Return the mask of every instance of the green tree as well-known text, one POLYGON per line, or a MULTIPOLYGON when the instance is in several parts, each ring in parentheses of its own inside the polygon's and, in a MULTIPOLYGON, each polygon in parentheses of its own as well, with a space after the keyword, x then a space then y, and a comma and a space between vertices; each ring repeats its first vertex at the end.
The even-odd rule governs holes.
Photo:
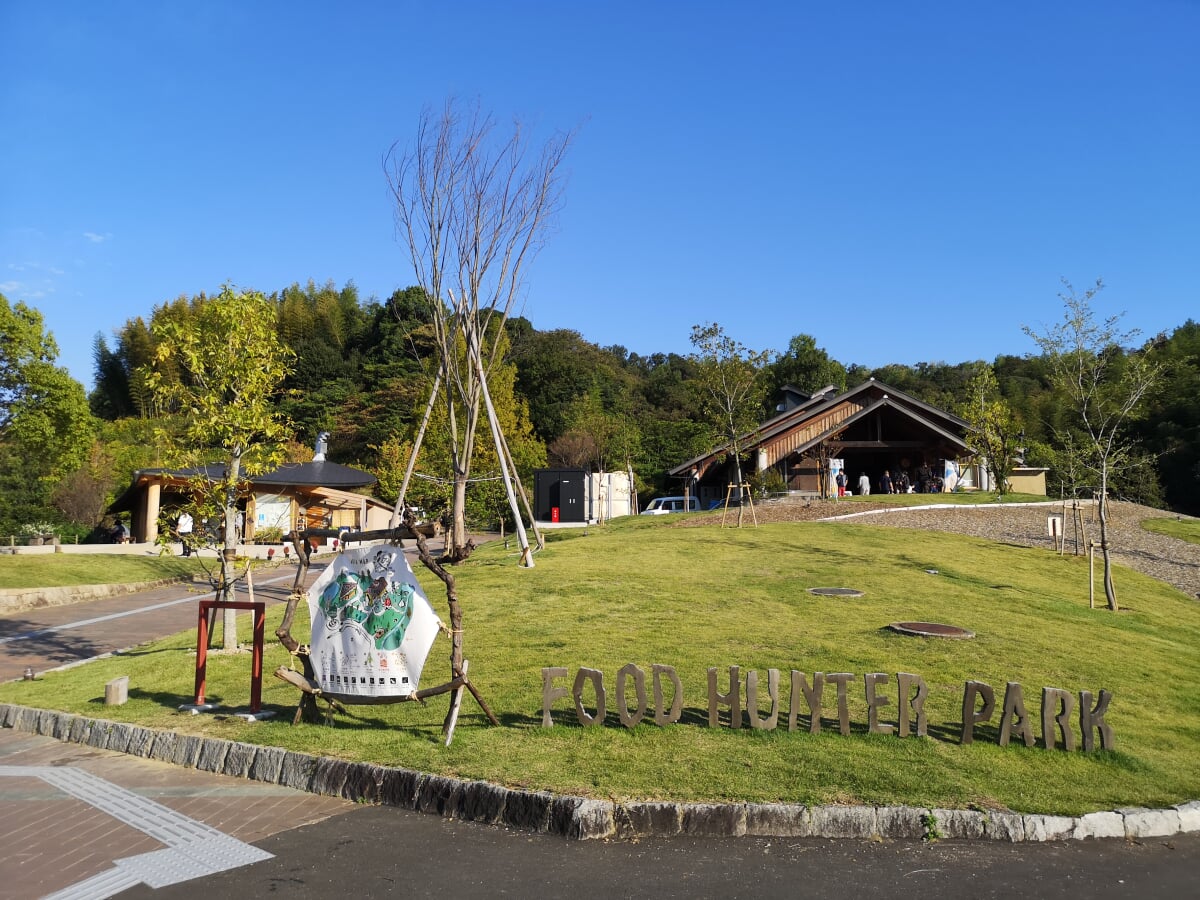
POLYGON ((1131 464, 1139 455, 1136 442, 1127 427, 1162 373, 1152 347, 1126 354, 1124 347, 1139 334, 1136 330, 1120 331, 1119 324, 1123 314, 1097 321, 1091 302, 1104 286, 1100 280, 1080 295, 1064 280, 1065 292, 1058 294, 1064 305, 1063 320, 1041 334, 1026 326, 1022 329, 1039 346, 1047 360, 1053 381, 1069 401, 1079 442, 1079 462, 1095 475, 1101 551, 1104 565, 1104 587, 1108 608, 1116 612, 1118 605, 1112 575, 1108 523, 1108 495, 1113 472, 1131 464))
POLYGON ((1158 352, 1164 365, 1163 377, 1147 401, 1144 413, 1135 427, 1145 447, 1157 458, 1166 500, 1170 508, 1192 515, 1200 515, 1200 324, 1190 319, 1168 336, 1156 341, 1158 352))
POLYGON ((30 520, 47 518, 50 496, 55 484, 83 463, 92 445, 96 423, 90 412, 84 388, 62 367, 55 365, 58 349, 52 334, 46 331, 41 313, 21 302, 13 305, 0 293, 0 489, 0 523, 10 527, 30 520))
MULTIPOLYGON (((847 370, 842 364, 831 358, 824 349, 817 347, 815 338, 807 334, 798 334, 791 339, 787 349, 767 367, 768 388, 767 403, 774 403, 783 386, 790 385, 802 391, 810 393, 831 384, 840 393, 847 389, 847 370)), ((773 415, 773 407, 766 412, 773 415)))
MULTIPOLYGON (((238 292, 226 284, 218 296, 196 303, 188 316, 169 317, 153 325, 157 341, 155 367, 149 381, 161 406, 183 417, 182 442, 174 447, 176 463, 192 464, 218 457, 224 466, 219 477, 194 479, 196 522, 205 521, 216 510, 223 519, 218 590, 223 600, 231 600, 235 581, 237 501, 243 477, 263 472, 282 461, 281 444, 289 432, 274 410, 273 401, 290 367, 292 355, 278 337, 275 304, 259 292, 238 292)), ((226 610, 224 640, 226 649, 236 648, 235 611, 226 610)))
POLYGON ((764 369, 771 359, 771 351, 752 351, 725 333, 718 323, 693 326, 690 340, 695 350, 692 360, 696 363, 695 386, 701 407, 709 417, 712 436, 723 443, 727 454, 733 461, 736 474, 735 492, 740 501, 743 482, 742 460, 746 434, 759 424, 765 389, 764 369))
POLYGON ((983 364, 967 387, 966 399, 959 406, 959 414, 969 425, 971 430, 970 439, 978 455, 984 462, 993 477, 997 494, 1001 500, 1008 491, 1008 482, 1018 450, 1019 436, 1023 429, 1007 401, 1001 394, 994 370, 990 365, 983 364))

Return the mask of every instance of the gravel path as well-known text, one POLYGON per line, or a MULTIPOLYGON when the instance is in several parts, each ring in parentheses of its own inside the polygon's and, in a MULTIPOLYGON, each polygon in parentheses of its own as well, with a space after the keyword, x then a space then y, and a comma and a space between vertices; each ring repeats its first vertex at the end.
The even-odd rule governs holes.
MULTIPOLYGON (((1047 535, 1047 516, 1062 513, 1062 504, 960 506, 948 505, 933 509, 917 509, 862 502, 838 504, 834 501, 784 502, 762 504, 754 507, 758 523, 797 521, 837 521, 958 533, 996 541, 1053 550, 1053 542, 1047 535)), ((1148 518, 1170 517, 1174 514, 1126 502, 1110 502, 1110 544, 1115 561, 1172 585, 1192 597, 1200 598, 1200 546, 1145 530, 1139 523, 1148 518)), ((1098 540, 1098 522, 1090 505, 1081 509, 1088 537, 1098 540)), ((1068 552, 1072 551, 1074 534, 1069 510, 1064 523, 1068 552)), ((719 515, 689 517, 689 526, 721 521, 719 515)))

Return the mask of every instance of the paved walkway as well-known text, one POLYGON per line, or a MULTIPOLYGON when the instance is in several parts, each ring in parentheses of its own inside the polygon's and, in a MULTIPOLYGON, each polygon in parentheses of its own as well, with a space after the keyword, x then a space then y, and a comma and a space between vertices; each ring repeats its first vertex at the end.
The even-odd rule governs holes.
POLYGON ((0 898, 35 898, 62 892, 61 897, 102 898, 137 884, 165 886, 267 859, 272 855, 251 845, 273 835, 355 809, 355 803, 242 779, 229 777, 6 729, 0 735, 0 898))

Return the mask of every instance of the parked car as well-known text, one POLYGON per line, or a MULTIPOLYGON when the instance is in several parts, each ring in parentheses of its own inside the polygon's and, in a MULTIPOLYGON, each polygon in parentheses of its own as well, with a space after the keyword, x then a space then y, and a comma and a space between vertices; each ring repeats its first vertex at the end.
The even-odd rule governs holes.
POLYGON ((653 499, 641 513, 641 515, 659 515, 685 511, 696 512, 701 510, 698 500, 695 496, 688 497, 686 503, 684 496, 670 496, 653 499))

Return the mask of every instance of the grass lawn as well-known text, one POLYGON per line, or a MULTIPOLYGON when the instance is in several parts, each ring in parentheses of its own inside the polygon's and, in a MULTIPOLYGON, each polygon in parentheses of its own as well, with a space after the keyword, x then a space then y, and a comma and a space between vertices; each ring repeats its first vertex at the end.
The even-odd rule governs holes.
POLYGON ((21 554, 0 556, 0 589, 150 582, 168 578, 189 576, 202 571, 197 560, 166 556, 143 556, 119 554, 87 554, 55 553, 51 554, 21 554))
POLYGON ((1162 534, 1195 544, 1200 544, 1200 519, 1172 519, 1165 517, 1157 517, 1142 521, 1142 527, 1149 531, 1162 534))
MULTIPOLYGON (((447 701, 352 708, 353 717, 334 715, 331 725, 290 725, 296 690, 267 676, 263 701, 279 718, 258 724, 178 714, 193 689, 192 633, 30 682, 0 684, 0 700, 518 786, 601 797, 928 805, 1071 814, 1123 806, 1162 806, 1200 797, 1200 605, 1172 588, 1128 570, 1117 569, 1123 611, 1088 610, 1086 561, 1043 551, 940 533, 829 523, 790 523, 750 528, 672 527, 671 518, 635 518, 584 531, 552 532, 532 571, 516 568, 514 553, 493 542, 457 570, 471 677, 504 724, 491 728, 468 695, 451 748, 439 742, 447 701), (1107 718, 1115 732, 1116 750, 1089 753, 1048 751, 1041 746, 1040 693, 1045 686, 1114 694, 1107 718), (781 670, 781 725, 774 731, 707 727, 707 668, 717 666, 725 689, 731 664, 760 673, 759 714, 767 714, 767 669, 781 670), (683 684, 683 719, 678 725, 621 727, 616 712, 617 671, 632 661, 649 675, 652 663, 674 666, 683 684), (1000 706, 1007 682, 1020 682, 1039 746, 998 746, 999 708, 969 747, 959 744, 963 685, 968 679, 990 683, 1000 706), (867 733, 863 674, 890 673, 881 720, 894 722, 897 672, 918 673, 928 685, 929 739, 867 733), (568 688, 582 665, 603 671, 609 710, 603 727, 581 728, 569 698, 553 704, 554 727, 541 728, 542 667, 566 666, 568 688), (852 735, 838 734, 833 686, 825 688, 823 732, 809 735, 806 703, 795 732, 787 731, 790 671, 856 674, 849 693, 852 735), (947 622, 976 632, 974 641, 934 640, 899 636, 885 629, 888 622, 913 620, 947 622), (121 708, 103 706, 103 683, 119 675, 130 675, 130 702, 121 708), (820 598, 808 587, 856 587, 861 598, 820 598)), ((209 658, 208 698, 233 707, 249 703, 249 657, 209 658)), ((444 680, 449 643, 439 636, 421 681, 426 687, 444 680)), ((418 570, 436 610, 446 615, 440 582, 418 570)), ((271 642, 265 671, 288 662, 286 651, 271 642)), ((585 706, 596 707, 589 687, 585 706)))

